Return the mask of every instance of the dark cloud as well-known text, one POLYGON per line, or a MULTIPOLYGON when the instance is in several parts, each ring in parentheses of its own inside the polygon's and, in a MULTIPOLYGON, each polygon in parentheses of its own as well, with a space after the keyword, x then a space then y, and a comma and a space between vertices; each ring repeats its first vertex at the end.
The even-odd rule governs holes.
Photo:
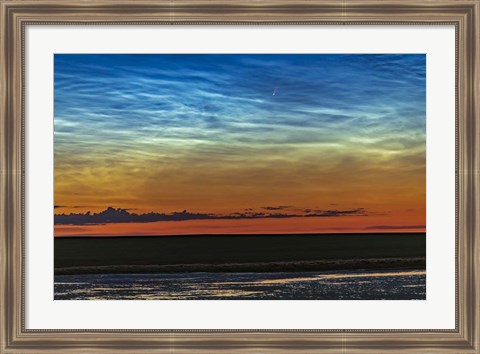
POLYGON ((363 208, 356 208, 358 209, 342 210, 338 210, 334 209, 322 211, 320 210, 316 210, 316 214, 309 214, 309 216, 315 216, 319 214, 321 214, 321 216, 332 216, 353 215, 367 215, 365 209, 363 208))
POLYGON ((185 210, 178 212, 174 212, 170 214, 158 213, 149 213, 141 214, 131 213, 126 209, 109 207, 100 213, 92 213, 89 211, 85 213, 81 213, 61 214, 55 215, 55 224, 69 224, 74 225, 97 224, 111 223, 134 222, 174 221, 192 220, 199 219, 211 219, 216 217, 209 214, 190 213, 185 210))
POLYGON ((261 207, 261 209, 273 211, 271 210, 282 210, 287 209, 292 207, 290 206, 263 206, 265 207, 261 207))
POLYGON ((282 218, 305 217, 330 217, 353 216, 366 216, 367 214, 363 208, 352 209, 348 210, 318 210, 314 213, 305 214, 293 213, 267 213, 251 211, 245 212, 236 212, 226 215, 206 213, 192 213, 185 210, 180 212, 166 213, 156 213, 152 212, 141 214, 132 213, 127 209, 110 207, 98 213, 92 213, 89 211, 85 213, 55 214, 55 224, 60 225, 88 225, 112 223, 145 222, 170 221, 174 221, 222 219, 232 220, 237 219, 256 219, 271 218, 275 219, 282 218))

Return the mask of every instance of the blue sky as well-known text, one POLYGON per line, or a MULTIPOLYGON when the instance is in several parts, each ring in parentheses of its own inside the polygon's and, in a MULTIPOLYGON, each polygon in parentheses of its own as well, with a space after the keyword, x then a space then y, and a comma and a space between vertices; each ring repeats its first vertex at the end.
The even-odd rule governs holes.
POLYGON ((405 144, 410 137, 424 131, 425 117, 425 55, 60 55, 56 54, 55 59, 55 128, 58 145, 72 129, 68 123, 83 121, 83 128, 75 127, 74 134, 90 140, 103 132, 120 139, 135 132, 135 141, 140 135, 150 139, 152 131, 156 137, 185 140, 223 140, 227 142, 254 143, 278 142, 287 143, 303 143, 332 140, 339 134, 355 134, 359 137, 378 139, 393 132, 402 132, 405 144), (248 135, 261 131, 262 135, 248 135), (317 130, 320 125, 325 129, 317 130))

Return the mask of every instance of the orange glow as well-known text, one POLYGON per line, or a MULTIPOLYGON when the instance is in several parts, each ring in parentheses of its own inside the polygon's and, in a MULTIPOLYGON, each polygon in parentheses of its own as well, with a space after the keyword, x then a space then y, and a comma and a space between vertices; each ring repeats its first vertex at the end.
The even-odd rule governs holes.
POLYGON ((205 220, 171 221, 144 223, 115 223, 99 225, 82 225, 78 226, 68 225, 55 225, 55 236, 71 236, 82 235, 86 236, 141 235, 175 235, 198 234, 270 234, 303 233, 328 233, 395 232, 426 232, 420 217, 417 221, 419 227, 406 228, 404 227, 412 224, 404 222, 412 220, 408 219, 395 225, 399 228, 383 229, 371 229, 372 222, 381 226, 382 218, 377 218, 376 223, 368 217, 353 217, 325 218, 303 218, 269 219, 223 220, 205 220))

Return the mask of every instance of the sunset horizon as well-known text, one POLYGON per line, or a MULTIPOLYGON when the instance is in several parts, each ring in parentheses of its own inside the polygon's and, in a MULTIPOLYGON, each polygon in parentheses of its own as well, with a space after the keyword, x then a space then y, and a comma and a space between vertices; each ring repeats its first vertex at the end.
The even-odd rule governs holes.
POLYGON ((369 225, 368 221, 363 228, 328 226, 337 223, 327 222, 323 223, 323 227, 319 227, 316 218, 330 218, 341 217, 348 226, 349 218, 367 215, 364 210, 317 210, 317 214, 307 213, 302 215, 296 214, 253 212, 249 214, 238 215, 238 213, 219 215, 204 213, 193 214, 186 211, 169 213, 156 213, 152 211, 144 214, 137 214, 121 208, 116 208, 109 206, 105 210, 95 213, 88 212, 84 213, 55 214, 55 236, 163 236, 186 235, 223 235, 270 234, 274 235, 291 234, 384 233, 426 232, 426 225, 369 225), (229 225, 233 219, 236 223, 235 227, 229 225), (137 221, 141 219, 149 219, 153 220, 137 221), (264 219, 269 219, 266 226, 264 219))
POLYGON ((55 236, 83 236, 222 234, 277 234, 397 232, 426 232, 426 210, 425 55, 421 54, 181 54, 55 54, 55 236))

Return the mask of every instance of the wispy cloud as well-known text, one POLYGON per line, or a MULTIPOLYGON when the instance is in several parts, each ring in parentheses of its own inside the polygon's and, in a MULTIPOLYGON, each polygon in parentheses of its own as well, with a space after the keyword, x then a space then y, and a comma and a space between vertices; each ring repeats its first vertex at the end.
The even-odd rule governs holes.
POLYGON ((310 144, 342 141, 342 145, 358 144, 360 140, 373 142, 384 139, 392 144, 408 141, 409 145, 417 146, 424 145, 425 55, 157 55, 55 55, 55 126, 56 152, 75 151, 89 152, 102 155, 127 148, 131 151, 142 150, 144 145, 167 142, 171 145, 189 147, 209 142, 233 144, 240 147, 244 144, 310 144), (274 97, 271 93, 276 86, 279 90, 274 97))

